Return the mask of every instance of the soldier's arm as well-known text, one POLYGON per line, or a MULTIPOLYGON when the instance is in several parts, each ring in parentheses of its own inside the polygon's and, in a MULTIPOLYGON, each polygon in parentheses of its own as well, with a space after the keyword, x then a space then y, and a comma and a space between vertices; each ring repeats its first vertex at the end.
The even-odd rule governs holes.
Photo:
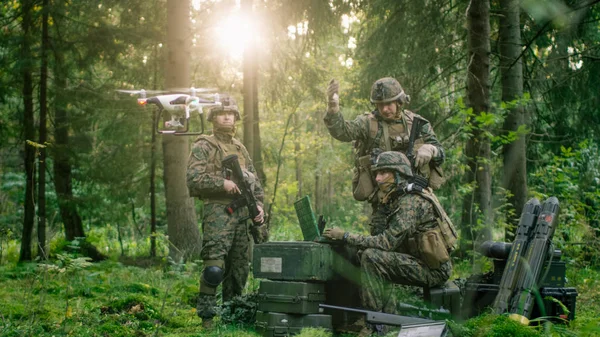
POLYGON ((208 160, 210 150, 210 145, 204 141, 199 141, 194 143, 188 161, 186 176, 187 185, 191 196, 200 196, 204 193, 212 193, 225 192, 224 185, 224 179, 220 172, 210 172, 207 169, 209 165, 208 160))
POLYGON ((445 159, 445 155, 442 144, 439 141, 430 123, 428 122, 423 124, 421 128, 421 132, 420 134, 424 142, 424 143, 434 145, 438 150, 436 156, 432 157, 432 162, 437 166, 441 166, 445 159))
POLYGON ((346 121, 341 113, 342 112, 327 112, 324 118, 325 124, 331 136, 336 139, 343 142, 348 142, 361 139, 366 139, 369 128, 369 123, 367 115, 360 115, 352 121, 346 121))
POLYGON ((419 210, 420 206, 415 197, 410 195, 400 201, 398 209, 389 221, 389 226, 384 232, 376 236, 366 236, 358 234, 348 234, 347 243, 363 248, 371 248, 380 249, 386 251, 398 251, 401 244, 405 241, 406 237, 416 226, 419 220, 420 212, 419 210))

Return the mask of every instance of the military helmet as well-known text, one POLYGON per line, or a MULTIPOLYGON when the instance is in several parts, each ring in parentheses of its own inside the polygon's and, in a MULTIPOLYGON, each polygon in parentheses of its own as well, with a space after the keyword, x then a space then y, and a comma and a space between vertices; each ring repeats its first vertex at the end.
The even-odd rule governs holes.
POLYGON ((224 111, 233 111, 235 114, 235 121, 241 120, 241 118, 237 104, 236 100, 232 97, 226 94, 220 96, 221 106, 216 106, 209 109, 207 116, 207 121, 211 122, 215 114, 224 111))
POLYGON ((410 160, 403 153, 395 151, 387 151, 383 152, 377 157, 375 165, 372 167, 372 171, 375 172, 383 170, 388 170, 397 172, 403 176, 408 177, 413 177, 410 160))
POLYGON ((377 80, 373 84, 371 89, 370 102, 374 104, 381 103, 387 103, 395 101, 399 101, 401 103, 407 103, 410 101, 410 97, 406 95, 399 82, 395 79, 391 77, 386 77, 377 80))

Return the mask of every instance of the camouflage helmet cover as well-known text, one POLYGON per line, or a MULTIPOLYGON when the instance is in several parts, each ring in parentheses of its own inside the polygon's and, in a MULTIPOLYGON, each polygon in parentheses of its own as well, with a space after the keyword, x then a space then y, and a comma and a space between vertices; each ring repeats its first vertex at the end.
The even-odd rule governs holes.
POLYGON ((383 170, 388 170, 397 172, 406 177, 413 177, 410 160, 403 153, 394 151, 387 151, 381 153, 377 158, 375 165, 372 167, 372 171, 375 172, 383 170))
POLYGON ((207 121, 211 122, 215 114, 224 111, 230 111, 234 112, 236 121, 240 120, 241 118, 237 104, 236 100, 232 97, 226 94, 220 96, 221 106, 216 106, 209 109, 207 117, 207 121))
POLYGON ((381 103, 387 103, 395 101, 400 101, 400 103, 406 103, 411 99, 404 92, 399 82, 395 79, 391 77, 387 77, 376 80, 373 84, 371 89, 370 102, 374 104, 381 103))

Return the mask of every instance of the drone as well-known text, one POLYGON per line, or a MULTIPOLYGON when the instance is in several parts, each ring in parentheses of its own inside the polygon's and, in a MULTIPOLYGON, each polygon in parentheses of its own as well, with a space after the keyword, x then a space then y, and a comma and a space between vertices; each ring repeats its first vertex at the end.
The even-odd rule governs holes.
POLYGON ((155 126, 156 132, 160 134, 185 135, 199 135, 204 133, 204 129, 203 108, 209 108, 221 106, 220 98, 218 93, 209 93, 216 91, 216 89, 200 88, 195 88, 177 88, 166 91, 148 90, 117 90, 118 92, 127 93, 131 95, 140 95, 136 102, 141 106, 145 106, 149 104, 153 104, 158 108, 156 111, 157 123, 155 126), (189 132, 190 114, 192 111, 197 111, 200 116, 201 124, 201 132, 189 132), (161 94, 150 97, 147 97, 148 94, 161 94), (164 116, 166 121, 162 122, 164 116))

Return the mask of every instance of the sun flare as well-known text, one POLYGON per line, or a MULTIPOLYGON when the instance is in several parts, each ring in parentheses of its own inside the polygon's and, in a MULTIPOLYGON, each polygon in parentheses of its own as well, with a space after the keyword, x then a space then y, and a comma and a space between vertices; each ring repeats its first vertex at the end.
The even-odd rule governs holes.
POLYGON ((232 13, 232 14, 220 22, 215 28, 219 47, 231 57, 237 59, 241 59, 245 49, 257 35, 257 28, 255 23, 251 17, 237 13, 232 13))

